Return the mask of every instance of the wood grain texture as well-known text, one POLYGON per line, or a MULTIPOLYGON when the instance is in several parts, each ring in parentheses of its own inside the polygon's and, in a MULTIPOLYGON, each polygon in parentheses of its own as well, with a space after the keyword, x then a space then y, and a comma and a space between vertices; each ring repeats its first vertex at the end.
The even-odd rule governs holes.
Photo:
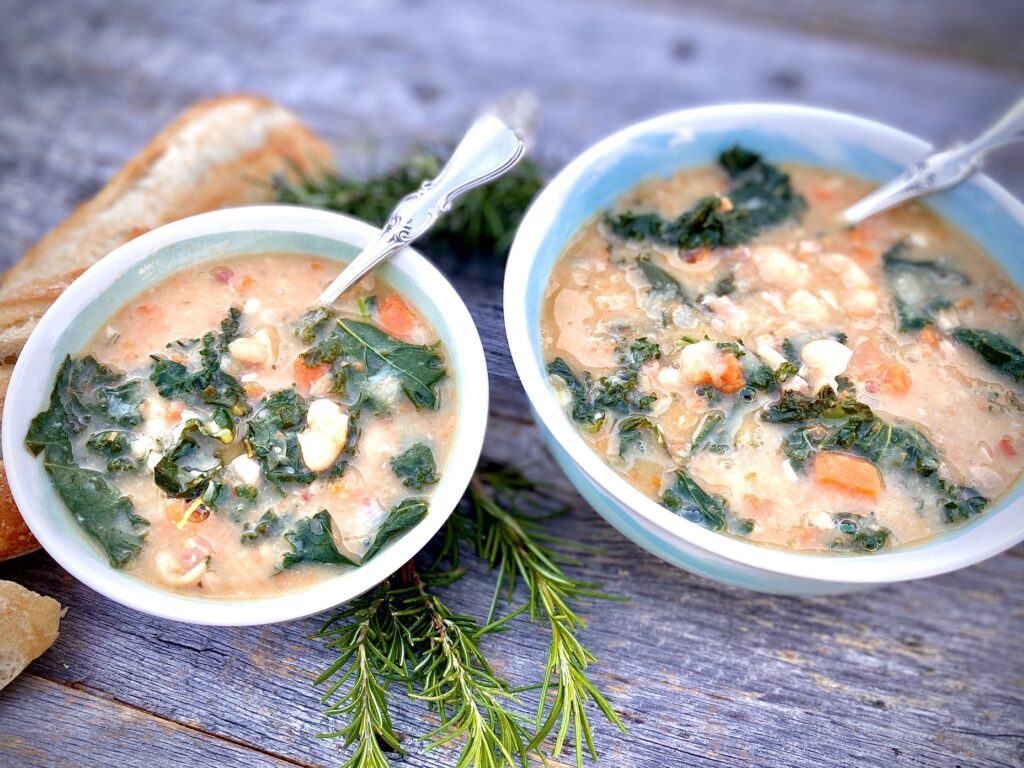
MULTIPOLYGON (((884 33, 888 7, 877 0, 860 4, 862 26, 874 18, 874 32, 839 42, 795 11, 767 25, 737 0, 709 12, 707 4, 519 0, 515 3, 300 0, 289 4, 33 2, 0 2, 0 210, 0 264, 9 264, 109 176, 169 119, 196 98, 237 90, 259 91, 282 101, 338 145, 343 168, 387 161, 419 141, 454 138, 480 101, 509 86, 531 86, 545 103, 540 153, 555 166, 598 137, 646 115, 701 103, 743 100, 795 100, 861 112, 941 141, 969 134, 1021 89, 1017 58, 968 59, 969 47, 943 44, 952 18, 967 37, 1003 33, 988 15, 973 28, 956 2, 937 2, 925 57, 901 52, 884 33)), ((587 558, 581 573, 632 601, 589 605, 586 642, 600 660, 594 674, 631 729, 627 737, 601 723, 595 728, 603 765, 642 768, 700 765, 1024 766, 1024 593, 1024 547, 957 574, 845 597, 812 599, 771 598, 724 588, 670 568, 622 538, 591 512, 554 468, 530 422, 503 335, 499 268, 488 262, 458 263, 444 254, 432 254, 467 299, 487 348, 494 405, 485 456, 529 465, 571 509, 550 525, 553 534, 602 547, 602 554, 587 558)), ((70 606, 57 644, 0 697, 0 766, 103 765, 152 768, 187 764, 331 766, 342 762, 338 746, 312 737, 333 726, 320 715, 311 681, 329 655, 306 637, 322 617, 266 628, 212 629, 173 624, 123 609, 83 587, 41 553, 0 566, 0 578, 15 579, 70 606)), ((496 666, 516 683, 534 683, 546 647, 544 634, 518 627, 490 644, 496 666)), ((450 764, 450 755, 423 755, 413 740, 430 725, 421 708, 396 700, 397 727, 407 738, 410 768, 450 764)), ((482 617, 490 597, 489 576, 473 561, 469 576, 450 590, 453 607, 482 617)), ((994 173, 1018 194, 1024 192, 1024 154, 1000 154, 994 173)))

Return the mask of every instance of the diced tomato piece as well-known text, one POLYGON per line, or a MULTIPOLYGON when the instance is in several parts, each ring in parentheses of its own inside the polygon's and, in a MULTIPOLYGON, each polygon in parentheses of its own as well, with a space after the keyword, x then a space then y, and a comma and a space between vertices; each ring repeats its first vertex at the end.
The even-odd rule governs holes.
POLYGON ((405 302, 396 294, 391 294, 378 304, 378 318, 383 327, 392 334, 401 335, 409 334, 415 323, 415 316, 405 302))
POLYGON ((296 357, 293 363, 293 376, 296 387, 304 394, 308 394, 313 383, 328 372, 330 367, 327 363, 321 363, 310 367, 305 364, 301 355, 296 357))
POLYGON ((880 472, 873 464, 864 459, 837 452, 827 451, 818 454, 814 459, 813 470, 813 478, 818 483, 833 486, 843 491, 859 495, 878 496, 882 489, 882 481, 880 472))
POLYGON ((1018 453, 1013 443, 1012 439, 1008 436, 1004 436, 999 442, 999 449, 1003 455, 1009 458, 1015 457, 1018 453))

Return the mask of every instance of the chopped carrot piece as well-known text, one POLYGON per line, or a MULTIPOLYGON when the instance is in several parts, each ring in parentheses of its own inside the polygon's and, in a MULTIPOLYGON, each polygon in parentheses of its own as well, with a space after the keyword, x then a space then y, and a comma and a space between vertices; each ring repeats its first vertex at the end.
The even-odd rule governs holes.
POLYGON ((879 258, 879 251, 875 248, 859 244, 855 244, 850 250, 851 255, 855 260, 861 264, 866 264, 874 262, 879 258))
POLYGON ((742 369, 739 361, 735 355, 729 354, 723 355, 722 365, 715 373, 715 377, 711 382, 713 386, 725 393, 732 393, 737 391, 743 387, 745 382, 742 373, 742 369))
POLYGON ((820 186, 814 190, 813 195, 815 199, 821 202, 828 202, 832 200, 833 196, 831 190, 824 186, 820 186))
POLYGON ((933 349, 937 348, 942 338, 941 334, 930 324, 923 327, 920 333, 920 340, 929 347, 933 349))
POLYGON ((245 294, 255 285, 255 279, 250 275, 244 275, 239 282, 238 287, 238 292, 245 294))
POLYGON ((742 501, 742 509, 745 514, 758 521, 763 521, 769 518, 774 514, 776 507, 775 503, 769 499, 762 498, 752 494, 744 494, 742 501))
POLYGON ((999 447, 1002 454, 1009 458, 1015 457, 1018 453, 1013 443, 1012 439, 1008 436, 1004 436, 999 442, 999 447))
POLYGON ((415 316, 403 300, 397 294, 390 294, 378 306, 378 317, 380 322, 386 330, 393 334, 402 335, 407 334, 412 328, 415 322, 415 316))
POLYGON ((330 367, 327 363, 321 363, 311 367, 306 365, 301 355, 296 357, 293 363, 293 372, 294 382, 297 388, 304 394, 308 393, 313 383, 328 372, 330 367))
POLYGON ((146 304, 141 304, 136 309, 137 313, 144 316, 154 316, 160 313, 161 309, 157 306, 146 304))
POLYGON ((878 496, 882 489, 882 480, 879 470, 867 460, 836 452, 826 451, 818 454, 814 459, 813 478, 817 483, 834 486, 843 491, 870 496, 878 496))
POLYGON ((909 371, 907 367, 897 362, 893 361, 887 365, 881 382, 884 390, 888 393, 896 395, 904 395, 911 389, 911 379, 909 371))

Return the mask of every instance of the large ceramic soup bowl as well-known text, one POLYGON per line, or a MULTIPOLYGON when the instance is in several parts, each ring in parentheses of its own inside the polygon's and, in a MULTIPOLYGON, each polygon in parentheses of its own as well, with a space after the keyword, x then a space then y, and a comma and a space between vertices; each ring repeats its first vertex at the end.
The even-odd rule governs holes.
POLYGON ((302 315, 336 272, 379 234, 376 228, 345 216, 303 208, 274 206, 231 209, 200 215, 157 228, 118 248, 79 277, 49 309, 29 339, 13 372, 3 414, 3 456, 12 493, 27 523, 44 548, 75 577, 120 604, 161 617, 198 624, 247 626, 307 616, 349 600, 381 582, 416 554, 440 528, 463 495, 480 455, 487 415, 488 383, 481 341, 464 303, 443 276, 419 254, 407 248, 341 299, 335 308, 302 315))
MULTIPOLYGON (((552 336, 540 326, 548 288, 557 262, 579 232, 630 191, 649 179, 669 178, 683 170, 712 166, 724 151, 738 145, 775 163, 798 163, 846 173, 877 185, 931 150, 925 141, 879 123, 836 112, 792 106, 750 104, 679 111, 632 126, 594 145, 559 173, 532 205, 519 230, 508 263, 504 290, 505 321, 513 358, 547 447, 573 484, 598 513, 628 538, 671 564, 722 583, 778 594, 826 594, 936 575, 962 568, 1004 551, 1024 539, 1024 503, 1019 485, 1011 484, 982 514, 916 542, 856 555, 754 544, 740 535, 724 535, 670 511, 610 467, 585 439, 577 422, 588 414, 576 414, 577 423, 566 413, 571 393, 547 370, 552 361, 542 349, 552 336)), ((925 204, 981 246, 1019 287, 1024 279, 1021 245, 1024 241, 1024 206, 991 180, 979 174, 954 190, 929 199, 925 204)), ((639 283, 650 293, 661 289, 657 276, 648 275, 639 283)), ((578 291, 589 291, 587 280, 577 278, 578 291)), ((863 549, 878 548, 879 541, 869 539, 863 549)), ((731 205, 720 204, 718 212, 728 212, 731 205)), ((697 339, 683 339, 678 345, 695 343, 697 339)), ((630 262, 641 267, 642 255, 630 262)), ((786 505, 784 497, 769 502, 786 505)), ((832 477, 842 484, 851 478, 832 477)))

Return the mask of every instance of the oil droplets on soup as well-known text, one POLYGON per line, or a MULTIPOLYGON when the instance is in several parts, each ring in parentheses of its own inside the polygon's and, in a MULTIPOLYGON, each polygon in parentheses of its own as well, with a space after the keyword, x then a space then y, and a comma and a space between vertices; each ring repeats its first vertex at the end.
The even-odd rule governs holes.
POLYGON ((796 551, 870 552, 922 540, 981 513, 1017 479, 1024 465, 1024 356, 1018 346, 1023 334, 1020 294, 979 247, 920 204, 910 204, 848 230, 839 226, 839 212, 871 189, 863 180, 825 169, 795 165, 779 168, 738 147, 723 153, 715 166, 643 183, 578 233, 552 270, 542 312, 542 344, 552 385, 591 448, 630 482, 670 511, 717 531, 796 551))
POLYGON ((254 254, 182 270, 120 308, 76 357, 67 357, 58 374, 47 409, 33 420, 25 443, 35 453, 41 453, 55 489, 83 529, 104 551, 112 565, 164 589, 192 595, 231 598, 266 596, 294 591, 331 576, 332 567, 366 563, 383 545, 421 520, 447 460, 455 426, 454 386, 445 369, 445 352, 432 328, 393 290, 379 280, 363 280, 334 311, 318 308, 304 312, 337 273, 338 265, 295 254, 254 254))

